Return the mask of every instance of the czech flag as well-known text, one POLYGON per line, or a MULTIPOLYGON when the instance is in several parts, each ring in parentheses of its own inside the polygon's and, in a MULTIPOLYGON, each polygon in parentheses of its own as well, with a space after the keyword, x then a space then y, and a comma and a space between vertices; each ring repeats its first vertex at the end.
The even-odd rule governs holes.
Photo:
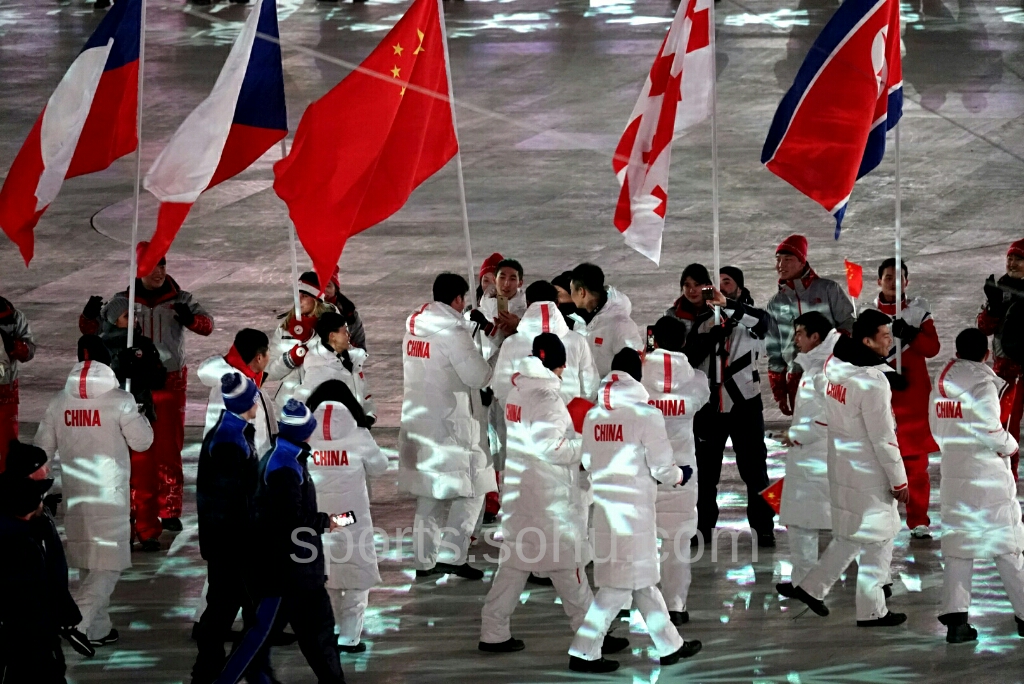
POLYGON ((106 169, 115 160, 135 150, 137 145, 138 76, 141 20, 141 0, 119 0, 104 17, 51 96, 10 168, 0 193, 0 228, 17 245, 27 266, 34 254, 34 228, 49 205, 56 197, 65 179, 106 169))
POLYGON ((275 0, 258 0, 230 52, 210 95, 185 119, 147 173, 143 186, 161 201, 156 230, 140 257, 137 272, 140 277, 150 273, 169 248, 192 206, 202 192, 242 172, 288 134, 280 45, 256 34, 279 39, 275 0))
POLYGON ((903 105, 899 0, 846 0, 827 23, 805 59, 792 86, 781 102, 776 112, 763 149, 761 160, 769 170, 820 204, 836 218, 836 239, 855 181, 875 168, 884 157, 886 133, 901 119, 903 105))

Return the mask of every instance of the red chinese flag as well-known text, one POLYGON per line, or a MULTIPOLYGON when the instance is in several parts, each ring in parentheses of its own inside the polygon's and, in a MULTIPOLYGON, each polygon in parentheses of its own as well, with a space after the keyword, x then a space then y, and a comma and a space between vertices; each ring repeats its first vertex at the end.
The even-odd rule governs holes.
POLYGON ((863 270, 862 266, 848 260, 844 260, 845 269, 848 288, 849 293, 852 298, 857 299, 862 292, 863 282, 863 270))
POLYGON ((444 48, 436 0, 415 0, 403 17, 356 70, 303 113, 290 154, 275 165, 275 191, 286 203, 300 240, 313 261, 321 283, 329 281, 348 238, 384 220, 401 208, 416 187, 446 164, 459 149, 451 115, 444 48))
POLYGON ((582 435, 583 426, 586 415, 596 404, 580 397, 575 397, 567 405, 568 410, 576 432, 582 435))
POLYGON ((760 492, 760 494, 770 507, 774 510, 775 514, 779 514, 781 505, 781 500, 784 478, 780 478, 779 480, 760 492))

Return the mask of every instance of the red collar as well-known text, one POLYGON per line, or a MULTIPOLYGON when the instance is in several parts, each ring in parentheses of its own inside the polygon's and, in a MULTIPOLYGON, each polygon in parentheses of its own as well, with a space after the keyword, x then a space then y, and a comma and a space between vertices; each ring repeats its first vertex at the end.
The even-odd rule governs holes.
POLYGON ((158 290, 152 292, 144 289, 141 282, 141 279, 137 279, 136 284, 135 302, 142 304, 151 308, 170 300, 174 299, 182 291, 177 283, 169 276, 167 276, 164 285, 158 290))
POLYGON ((256 383, 257 387, 261 387, 266 375, 265 373, 258 373, 250 368, 248 364, 244 362, 236 348, 232 346, 229 351, 224 357, 225 362, 256 383))
MULTIPOLYGON (((807 263, 804 270, 799 279, 802 284, 804 289, 808 289, 813 282, 819 278, 809 263, 807 263)), ((785 280, 781 279, 777 282, 781 290, 782 287, 789 287, 795 291, 795 279, 785 280)))
MULTIPOLYGON (((883 313, 891 316, 895 314, 895 303, 891 302, 884 302, 882 299, 882 293, 880 292, 875 301, 876 308, 883 313)), ((902 297, 902 302, 901 311, 908 308, 908 304, 905 294, 902 297)))

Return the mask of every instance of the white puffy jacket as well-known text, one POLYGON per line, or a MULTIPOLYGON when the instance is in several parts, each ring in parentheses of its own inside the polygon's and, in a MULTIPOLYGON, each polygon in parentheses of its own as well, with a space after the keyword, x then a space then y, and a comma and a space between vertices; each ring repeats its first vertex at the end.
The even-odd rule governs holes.
POLYGON ((694 470, 691 478, 683 487, 672 487, 670 482, 659 487, 656 503, 657 526, 662 539, 680 543, 680 550, 687 548, 690 538, 696 534, 697 516, 697 474, 693 428, 693 416, 711 398, 707 375, 691 366, 685 354, 656 349, 645 356, 642 381, 649 394, 649 404, 662 411, 668 436, 677 466, 689 466, 694 470))
POLYGON ((347 351, 353 367, 349 372, 338 354, 324 345, 319 337, 314 337, 307 344, 308 351, 304 359, 302 379, 294 394, 294 398, 304 402, 316 389, 321 384, 329 380, 340 380, 347 385, 367 416, 376 417, 376 412, 371 392, 368 388, 363 368, 366 362, 368 354, 365 350, 353 346, 347 351))
MULTIPOLYGON (((217 355, 204 360, 198 368, 198 376, 201 382, 210 389, 204 429, 204 438, 209 431, 215 427, 224 408, 221 386, 221 379, 225 374, 239 371, 228 363, 223 356, 217 355)), ((272 439, 278 432, 277 422, 278 418, 276 406, 273 399, 260 388, 257 400, 257 414, 254 423, 255 433, 254 446, 259 457, 272 449, 272 439)))
POLYGON ((684 474, 676 464, 661 411, 648 404, 649 395, 644 386, 625 373, 613 372, 604 379, 598 393, 598 404, 587 413, 583 428, 583 464, 592 474, 595 506, 593 522, 594 570, 595 586, 640 589, 655 585, 660 581, 655 505, 659 483, 679 484, 684 474))
POLYGON ((827 465, 828 432, 824 406, 826 380, 824 374, 824 365, 841 333, 834 328, 818 346, 809 352, 797 354, 794 362, 804 369, 796 394, 791 425, 788 431, 789 440, 793 443, 787 453, 779 523, 810 529, 831 529, 831 504, 827 465))
POLYGON ((342 589, 368 589, 380 582, 366 478, 379 476, 387 471, 388 461, 367 429, 358 427, 349 410, 340 402, 327 401, 319 405, 314 413, 318 426, 309 441, 312 452, 308 462, 308 469, 315 485, 318 509, 333 515, 353 511, 357 523, 323 534, 323 543, 328 575, 327 587, 342 589))
POLYGON ((408 318, 403 343, 404 395, 399 442, 399 489, 412 495, 442 499, 480 496, 497 489, 494 470, 480 445, 479 423, 474 419, 471 406, 471 394, 488 385, 492 370, 475 346, 471 334, 471 324, 447 304, 431 302, 420 307, 408 318))
POLYGON ((583 336, 569 329, 555 302, 534 302, 522 317, 516 334, 506 339, 498 355, 490 385, 502 406, 512 388, 511 379, 517 363, 531 355, 534 338, 543 333, 554 333, 561 340, 566 352, 566 365, 559 392, 566 403, 577 397, 593 400, 601 377, 598 373, 589 345, 583 336))
MULTIPOLYGON (((492 363, 507 337, 496 325, 490 335, 481 334, 481 345, 483 356, 492 363)), ((515 296, 508 300, 508 312, 522 319, 527 309, 527 304, 524 290, 520 289, 515 296)), ((480 301, 479 309, 489 320, 493 321, 497 319, 498 314, 497 297, 488 295, 480 301)))
POLYGON ((610 372, 612 360, 616 353, 627 346, 640 352, 645 349, 645 341, 636 324, 631 318, 631 302, 627 296, 612 287, 607 287, 607 302, 588 323, 578 323, 574 329, 584 336, 589 344, 599 374, 603 377, 610 372))
POLYGON ((930 428, 941 452, 941 511, 943 524, 946 528, 941 537, 943 555, 961 558, 990 559, 998 555, 1021 553, 1024 548, 1024 526, 1009 458, 1018 448, 1017 442, 1001 425, 998 389, 1003 383, 986 364, 953 358, 939 375, 930 399, 930 428))
POLYGON ((68 566, 81 569, 120 571, 131 566, 130 487, 130 450, 147 451, 153 442, 153 430, 130 393, 119 388, 118 381, 110 367, 94 361, 84 361, 74 366, 63 390, 52 399, 38 427, 35 442, 52 460, 56 453, 61 467, 61 483, 66 510, 65 521, 68 566))
MULTIPOLYGON (((828 427, 827 464, 831 503, 833 535, 863 542, 880 542, 895 538, 901 526, 896 501, 890 490, 907 487, 907 477, 895 436, 895 424, 891 407, 891 390, 884 373, 888 366, 858 366, 839 359, 834 354, 825 361, 824 372, 826 380, 825 416, 828 427)), ((846 337, 837 342, 836 351, 840 344, 859 344, 846 337)))
POLYGON ((509 440, 502 501, 503 514, 503 544, 509 555, 502 563, 524 570, 547 571, 576 568, 588 559, 583 496, 579 486, 581 454, 581 441, 575 433, 569 413, 559 393, 560 379, 532 355, 519 363, 505 407, 505 414, 509 440))

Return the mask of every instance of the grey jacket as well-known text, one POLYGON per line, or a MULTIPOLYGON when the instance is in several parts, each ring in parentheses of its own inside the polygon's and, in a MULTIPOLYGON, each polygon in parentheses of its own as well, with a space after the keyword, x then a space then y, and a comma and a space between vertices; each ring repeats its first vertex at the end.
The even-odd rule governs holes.
POLYGON ((770 321, 766 343, 769 371, 783 373, 787 371, 797 353, 794 343, 795 319, 804 313, 818 310, 840 331, 850 334, 855 319, 853 303, 837 282, 818 276, 808 264, 800 279, 779 282, 778 291, 768 302, 767 311, 770 316, 770 321))
POLYGON ((10 386, 15 382, 18 376, 19 362, 29 361, 33 358, 36 350, 36 345, 33 334, 26 318, 22 312, 14 307, 8 300, 0 297, 0 329, 13 344, 12 350, 6 354, 7 359, 4 363, 8 368, 0 375, 0 386, 10 386))

